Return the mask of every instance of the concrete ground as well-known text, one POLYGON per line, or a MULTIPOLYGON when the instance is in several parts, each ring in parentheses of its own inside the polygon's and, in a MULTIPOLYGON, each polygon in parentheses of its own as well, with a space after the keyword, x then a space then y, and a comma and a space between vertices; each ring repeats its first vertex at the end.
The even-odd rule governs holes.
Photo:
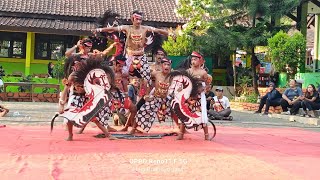
MULTIPOLYGON (((233 112, 234 121, 215 121, 217 128, 217 136, 212 142, 203 141, 203 132, 190 130, 183 141, 178 141, 173 137, 165 137, 161 139, 127 140, 119 140, 97 139, 92 136, 101 132, 92 125, 81 135, 75 133, 73 142, 63 141, 67 134, 60 122, 57 122, 51 135, 49 126, 50 121, 56 110, 56 104, 46 103, 24 103, 2 102, 2 104, 10 109, 8 116, 0 118, 0 125, 7 125, 0 129, 0 168, 1 179, 108 179, 112 178, 125 179, 240 179, 319 179, 318 167, 320 167, 320 126, 291 122, 284 118, 283 119, 258 115, 247 112, 233 112)), ((163 125, 155 124, 150 134, 159 133, 171 128, 170 122, 163 125)))

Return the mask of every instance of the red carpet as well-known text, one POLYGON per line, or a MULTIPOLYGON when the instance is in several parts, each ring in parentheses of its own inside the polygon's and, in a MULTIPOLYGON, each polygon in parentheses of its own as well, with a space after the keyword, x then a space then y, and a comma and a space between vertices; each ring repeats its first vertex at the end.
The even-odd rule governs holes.
POLYGON ((176 141, 174 137, 165 137, 161 139, 129 140, 119 140, 97 139, 92 136, 101 132, 94 128, 90 128, 80 135, 74 134, 74 142, 63 141, 67 134, 63 127, 57 126, 50 135, 49 127, 39 126, 7 126, 0 129, 0 167, 1 179, 104 179, 109 178, 128 179, 223 179, 319 179, 320 175, 317 170, 320 166, 320 133, 306 131, 298 129, 266 128, 217 127, 218 131, 215 140, 211 142, 203 141, 203 131, 195 132, 190 130, 191 134, 187 134, 184 141, 176 141))

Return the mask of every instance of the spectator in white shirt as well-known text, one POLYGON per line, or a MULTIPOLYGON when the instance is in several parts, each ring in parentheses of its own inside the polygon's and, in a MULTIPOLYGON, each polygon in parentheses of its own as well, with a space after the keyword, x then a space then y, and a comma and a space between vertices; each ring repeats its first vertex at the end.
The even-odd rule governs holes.
POLYGON ((217 87, 215 90, 216 94, 215 92, 216 97, 215 95, 213 99, 214 100, 213 109, 211 109, 208 111, 210 118, 215 119, 220 119, 220 120, 224 118, 224 117, 228 117, 231 113, 230 105, 229 100, 227 97, 223 96, 223 88, 221 87, 217 87))

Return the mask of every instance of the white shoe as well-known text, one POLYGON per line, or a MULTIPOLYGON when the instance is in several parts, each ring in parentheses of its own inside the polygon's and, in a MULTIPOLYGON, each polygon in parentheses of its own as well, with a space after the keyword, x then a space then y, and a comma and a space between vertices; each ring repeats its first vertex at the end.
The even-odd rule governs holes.
POLYGON ((287 115, 291 115, 290 111, 285 111, 287 112, 283 112, 280 114, 287 115))

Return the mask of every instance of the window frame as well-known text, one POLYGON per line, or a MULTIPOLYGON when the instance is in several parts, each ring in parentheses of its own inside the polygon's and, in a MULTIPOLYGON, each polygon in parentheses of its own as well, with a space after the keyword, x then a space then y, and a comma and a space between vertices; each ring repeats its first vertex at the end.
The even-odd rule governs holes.
POLYGON ((36 34, 35 37, 35 48, 34 59, 41 60, 50 60, 55 61, 58 59, 52 59, 51 57, 54 50, 51 49, 52 45, 61 42, 62 47, 63 46, 61 50, 61 56, 64 56, 67 47, 72 46, 73 43, 74 45, 75 40, 79 39, 79 37, 68 35, 60 35, 42 34, 36 34), (39 44, 41 44, 42 43, 47 43, 47 47, 45 48, 39 48, 39 44), (42 53, 45 49, 47 52, 47 56, 42 56, 42 53))
POLYGON ((5 41, 9 41, 10 42, 10 46, 8 48, 8 56, 0 56, 0 58, 16 58, 21 59, 26 58, 26 45, 27 33, 17 32, 0 32, 0 40, 1 42, 5 41), (14 42, 21 42, 21 53, 23 54, 14 54, 14 50, 13 52, 14 46, 14 42))

